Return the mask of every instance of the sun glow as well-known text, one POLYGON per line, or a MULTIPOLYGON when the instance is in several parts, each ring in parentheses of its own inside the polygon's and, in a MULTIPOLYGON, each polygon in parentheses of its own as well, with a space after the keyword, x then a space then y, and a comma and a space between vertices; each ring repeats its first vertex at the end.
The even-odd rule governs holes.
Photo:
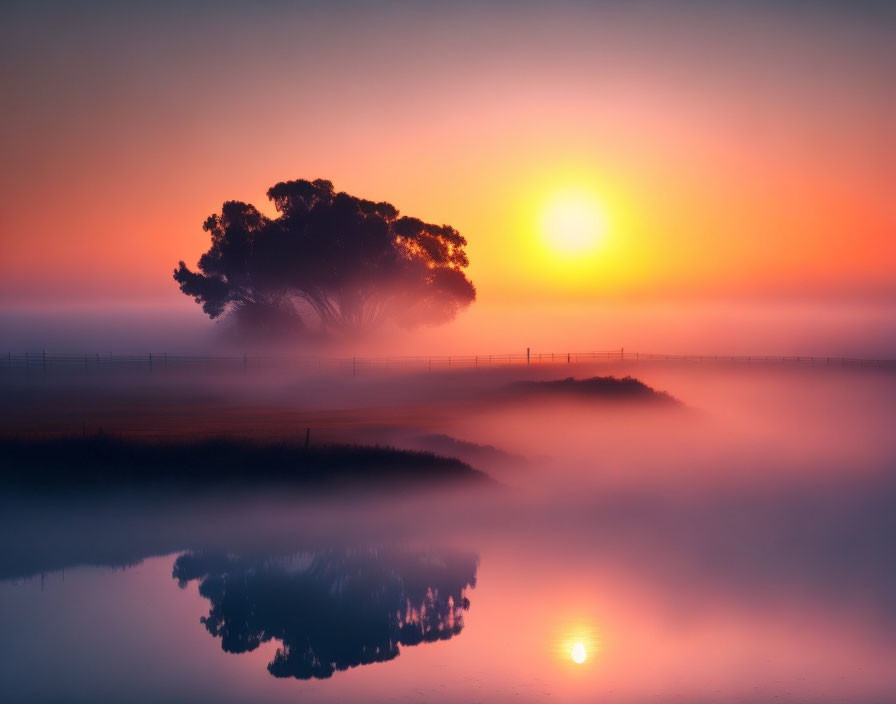
POLYGON ((507 192, 508 210, 496 214, 491 228, 508 233, 501 250, 495 252, 495 260, 506 268, 502 273, 506 287, 511 289, 525 282, 523 295, 564 299, 596 296, 640 288, 651 274, 650 252, 645 250, 640 208, 624 179, 613 174, 595 171, 587 165, 560 164, 552 168, 547 166, 519 166, 520 175, 507 192))
POLYGON ((575 257, 590 253, 598 249, 606 236, 607 226, 605 213, 597 198, 587 192, 563 192, 549 200, 542 211, 541 220, 541 232, 545 245, 550 251, 565 257, 575 257))
POLYGON ((570 672, 579 671, 598 662, 594 659, 600 654, 602 649, 594 627, 580 620, 570 622, 557 630, 557 638, 553 642, 553 653, 558 662, 565 668, 573 668, 570 672))

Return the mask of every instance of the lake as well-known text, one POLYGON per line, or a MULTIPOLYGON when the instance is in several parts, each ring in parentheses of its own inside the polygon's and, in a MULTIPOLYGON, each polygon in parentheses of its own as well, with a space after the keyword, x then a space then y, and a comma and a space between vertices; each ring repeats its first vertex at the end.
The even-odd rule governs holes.
POLYGON ((0 678, 6 702, 468 701, 473 702, 888 702, 896 699, 896 482, 893 439, 894 379, 882 371, 686 371, 658 366, 640 369, 637 376, 687 402, 685 412, 544 402, 441 413, 429 429, 482 448, 486 442, 525 462, 503 460, 482 468, 503 483, 502 488, 438 488, 347 498, 334 494, 313 499, 291 490, 183 497, 3 495, 0 548, 0 678))

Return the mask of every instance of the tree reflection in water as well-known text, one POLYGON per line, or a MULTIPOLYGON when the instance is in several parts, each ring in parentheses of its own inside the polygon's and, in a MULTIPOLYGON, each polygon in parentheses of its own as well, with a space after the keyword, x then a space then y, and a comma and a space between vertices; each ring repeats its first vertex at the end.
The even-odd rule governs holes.
POLYGON ((336 549, 274 557, 250 557, 208 552, 188 552, 177 558, 172 575, 183 589, 193 579, 199 580, 199 593, 212 603, 208 615, 200 619, 211 635, 221 638, 223 651, 238 653, 251 651, 273 638, 282 643, 267 668, 274 677, 329 678, 335 671, 393 659, 399 655, 399 645, 409 646, 451 638, 463 629, 463 612, 470 608, 466 590, 475 586, 478 558, 473 554, 451 550, 414 550, 390 547, 371 549, 336 549))

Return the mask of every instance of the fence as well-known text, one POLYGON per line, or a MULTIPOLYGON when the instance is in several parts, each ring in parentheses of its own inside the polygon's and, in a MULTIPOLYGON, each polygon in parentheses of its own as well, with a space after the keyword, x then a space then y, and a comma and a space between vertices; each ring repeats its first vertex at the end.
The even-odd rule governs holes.
POLYGON ((278 368, 343 370, 355 375, 367 370, 382 369, 437 370, 483 368, 518 365, 566 365, 614 361, 637 362, 653 361, 732 364, 778 364, 823 365, 896 369, 896 359, 877 359, 840 357, 755 355, 737 356, 693 354, 685 355, 632 352, 619 349, 610 351, 574 352, 534 352, 474 355, 349 357, 305 356, 255 356, 251 355, 207 356, 173 355, 165 353, 149 353, 145 355, 81 354, 48 354, 44 352, 7 353, 6 359, 0 359, 0 372, 44 372, 56 370, 82 371, 87 373, 108 370, 160 372, 182 370, 258 370, 278 368))

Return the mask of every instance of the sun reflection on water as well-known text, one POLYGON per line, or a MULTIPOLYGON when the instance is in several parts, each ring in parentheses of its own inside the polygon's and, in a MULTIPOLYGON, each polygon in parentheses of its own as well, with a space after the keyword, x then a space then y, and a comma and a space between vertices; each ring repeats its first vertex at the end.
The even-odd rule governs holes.
POLYGON ((591 627, 581 624, 566 628, 562 631, 562 635, 555 643, 555 654, 564 662, 579 665, 590 664, 600 649, 598 639, 591 627))

